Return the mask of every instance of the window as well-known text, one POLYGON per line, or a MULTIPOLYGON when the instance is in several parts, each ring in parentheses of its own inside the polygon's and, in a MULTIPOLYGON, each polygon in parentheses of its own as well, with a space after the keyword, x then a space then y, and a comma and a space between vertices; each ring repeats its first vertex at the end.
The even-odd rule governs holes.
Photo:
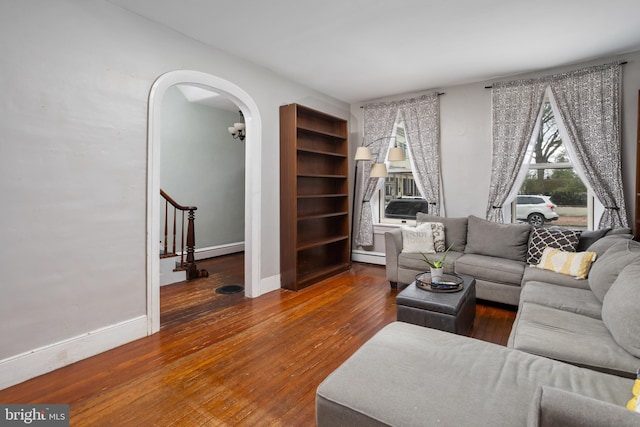
POLYGON ((593 222, 592 197, 585 185, 577 174, 570 160, 560 134, 550 101, 546 98, 543 104, 540 128, 536 139, 529 153, 531 160, 526 177, 513 204, 513 213, 512 217, 514 222, 528 222, 535 226, 560 226, 577 229, 590 229, 593 222))
POLYGON ((393 223, 406 223, 404 222, 415 220, 417 212, 428 212, 428 207, 427 202, 421 195, 415 183, 411 166, 405 134, 404 124, 401 120, 395 123, 394 133, 396 146, 403 149, 405 160, 398 162, 390 162, 388 165, 388 177, 385 179, 384 184, 378 195, 380 202, 380 222, 393 223))

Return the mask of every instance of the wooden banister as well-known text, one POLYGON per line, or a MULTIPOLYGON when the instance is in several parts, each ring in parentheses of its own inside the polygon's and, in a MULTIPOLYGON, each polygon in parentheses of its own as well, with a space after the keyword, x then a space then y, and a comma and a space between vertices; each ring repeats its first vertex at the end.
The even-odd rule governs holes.
POLYGON ((177 256, 176 248, 177 220, 177 210, 181 211, 181 240, 180 251, 181 255, 180 268, 186 270, 188 280, 194 279, 198 277, 198 272, 194 257, 195 241, 195 228, 194 226, 196 206, 183 206, 178 203, 163 190, 160 188, 160 194, 165 200, 165 213, 163 253, 161 257, 177 256), (169 205, 173 206, 172 246, 169 252, 169 205), (188 212, 187 217, 187 224, 186 247, 185 244, 185 212, 188 212), (186 253, 186 261, 185 258, 185 251, 186 253))

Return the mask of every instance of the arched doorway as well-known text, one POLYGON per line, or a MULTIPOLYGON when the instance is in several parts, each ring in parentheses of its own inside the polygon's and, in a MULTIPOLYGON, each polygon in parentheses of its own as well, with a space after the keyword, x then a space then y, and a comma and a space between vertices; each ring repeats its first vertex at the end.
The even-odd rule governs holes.
POLYGON ((161 114, 163 98, 168 88, 176 84, 191 85, 217 92, 235 102, 244 115, 246 126, 245 187, 245 296, 256 297, 260 295, 260 280, 261 262, 260 258, 261 214, 260 210, 261 204, 261 121, 257 106, 251 97, 239 87, 223 79, 202 72, 187 70, 177 70, 162 75, 153 84, 149 95, 147 161, 147 231, 146 251, 147 269, 146 273, 147 289, 147 314, 149 335, 156 332, 160 329, 159 233, 160 225, 160 155, 162 120, 161 114))

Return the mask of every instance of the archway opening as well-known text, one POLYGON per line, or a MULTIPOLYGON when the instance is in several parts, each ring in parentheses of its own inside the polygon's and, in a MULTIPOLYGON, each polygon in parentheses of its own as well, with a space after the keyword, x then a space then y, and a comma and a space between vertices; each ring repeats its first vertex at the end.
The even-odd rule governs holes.
POLYGON ((147 314, 149 335, 160 330, 160 322, 159 237, 160 220, 160 152, 162 133, 162 104, 166 91, 173 85, 191 85, 216 92, 228 98, 237 105, 244 116, 246 125, 245 189, 245 294, 248 298, 260 296, 260 278, 261 264, 260 259, 261 187, 260 183, 261 169, 261 121, 257 106, 251 97, 242 89, 230 82, 212 75, 200 72, 187 70, 179 70, 163 74, 153 84, 149 95, 147 161, 147 240, 146 245, 147 275, 147 314))

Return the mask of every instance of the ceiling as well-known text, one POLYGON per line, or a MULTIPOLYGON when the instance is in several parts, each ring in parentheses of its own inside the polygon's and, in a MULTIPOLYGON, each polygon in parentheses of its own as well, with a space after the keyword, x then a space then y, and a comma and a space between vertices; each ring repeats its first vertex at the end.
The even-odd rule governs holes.
POLYGON ((493 79, 579 63, 599 58, 640 50, 640 1, 636 0, 392 0, 235 0, 107 0, 112 3, 223 51, 236 55, 292 80, 349 103, 355 103, 387 96, 493 79))

